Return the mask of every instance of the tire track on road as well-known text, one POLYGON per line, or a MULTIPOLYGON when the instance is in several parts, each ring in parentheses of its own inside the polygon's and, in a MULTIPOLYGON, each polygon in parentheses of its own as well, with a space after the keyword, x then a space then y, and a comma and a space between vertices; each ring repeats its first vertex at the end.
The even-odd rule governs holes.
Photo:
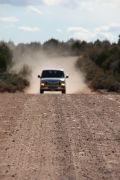
POLYGON ((22 111, 22 107, 27 99, 28 97, 27 98, 24 94, 20 94, 16 96, 12 94, 6 93, 1 95, 0 96, 0 179, 4 179, 8 180, 12 179, 12 175, 10 171, 12 164, 10 160, 9 152, 12 147, 14 147, 14 145, 13 138, 17 131, 18 131, 17 126, 17 121, 15 117, 16 115, 16 110, 18 116, 20 115, 22 111))
MULTIPOLYGON (((74 159, 74 153, 69 136, 69 135, 66 124, 66 120, 64 115, 62 106, 66 108, 64 110, 64 111, 68 111, 67 106, 66 107, 64 106, 66 105, 62 104, 61 98, 62 96, 61 95, 57 96, 53 96, 51 101, 51 105, 53 108, 53 112, 55 120, 55 137, 56 149, 57 147, 56 152, 58 153, 57 157, 59 165, 59 180, 77 180, 81 179, 80 175, 78 178, 78 175, 75 162, 74 159)), ((66 96, 63 97, 66 99, 66 96)))
MULTIPOLYGON (((26 102, 23 107, 22 113, 20 115, 16 113, 17 123, 17 127, 19 130, 14 136, 14 144, 9 150, 9 157, 10 157, 8 161, 10 165, 9 179, 13 178, 19 180, 34 180, 32 179, 40 180, 38 179, 44 180, 57 179, 56 176, 57 171, 55 165, 57 165, 57 160, 54 164, 54 159, 55 150, 53 142, 54 142, 54 137, 52 123, 53 125, 52 119, 52 115, 50 107, 49 109, 48 97, 43 96, 29 96, 28 100, 26 102)), ((6 180, 8 178, 8 174, 7 176, 6 180)))
MULTIPOLYGON (((98 116, 96 113, 98 107, 97 104, 97 97, 95 96, 89 95, 89 98, 85 95, 78 96, 78 98, 74 95, 67 98, 67 104, 73 103, 72 104, 72 108, 74 108, 74 117, 76 120, 75 127, 76 125, 75 130, 77 130, 77 126, 81 127, 80 128, 80 131, 79 131, 82 136, 81 142, 82 141, 84 141, 85 145, 84 147, 88 149, 90 153, 89 154, 89 158, 90 158, 92 154, 93 160, 94 168, 96 163, 97 166, 94 172, 96 172, 95 178, 96 177, 98 176, 99 180, 103 175, 103 178, 108 179, 119 179, 120 175, 119 170, 120 164, 118 160, 119 158, 120 160, 120 149, 119 145, 114 138, 115 138, 114 134, 109 127, 107 122, 107 118, 111 112, 107 108, 103 111, 107 111, 106 120, 104 117, 103 119, 104 113, 98 116)), ((102 107, 100 104, 99 109, 102 113, 102 107)), ((103 98, 102 101, 99 95, 99 97, 99 101, 100 99, 103 103, 103 98)), ((116 117, 112 115, 111 119, 116 117)), ((109 101, 105 102, 106 106, 109 101)), ((79 133, 75 133, 77 137, 79 133)), ((89 179, 90 177, 91 171, 90 173, 89 171, 89 179)), ((68 112, 70 112, 73 110, 71 109, 72 110, 68 112)), ((92 167, 92 163, 91 166, 90 168, 92 167)), ((93 169, 92 172, 94 175, 93 171, 93 169)), ((94 177, 91 178, 94 179, 94 177)), ((92 158, 91 161, 92 162, 92 158)))

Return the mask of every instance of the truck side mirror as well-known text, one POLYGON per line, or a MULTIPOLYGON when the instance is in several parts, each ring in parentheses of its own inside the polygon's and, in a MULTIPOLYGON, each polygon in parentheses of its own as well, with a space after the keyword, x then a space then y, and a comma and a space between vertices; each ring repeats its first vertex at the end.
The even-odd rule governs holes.
POLYGON ((41 78, 39 74, 38 77, 39 78, 41 78))
POLYGON ((67 78, 69 78, 68 74, 66 77, 67 78))

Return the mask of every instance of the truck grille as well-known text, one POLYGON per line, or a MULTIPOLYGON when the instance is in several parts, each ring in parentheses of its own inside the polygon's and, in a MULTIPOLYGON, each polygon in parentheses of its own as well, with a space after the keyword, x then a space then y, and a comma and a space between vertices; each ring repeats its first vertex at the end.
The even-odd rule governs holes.
POLYGON ((59 81, 55 82, 57 81, 49 81, 51 82, 46 82, 46 85, 51 86, 59 86, 60 85, 59 81))

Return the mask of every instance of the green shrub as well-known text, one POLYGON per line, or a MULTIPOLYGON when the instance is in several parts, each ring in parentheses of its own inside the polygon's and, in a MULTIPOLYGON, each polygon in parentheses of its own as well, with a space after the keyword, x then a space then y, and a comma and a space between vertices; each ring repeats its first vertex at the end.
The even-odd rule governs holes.
POLYGON ((0 44, 0 71, 3 72, 7 71, 12 64, 12 53, 10 49, 9 48, 6 43, 2 42, 0 44))
POLYGON ((29 82, 25 79, 24 79, 18 75, 16 74, 4 73, 0 73, 0 92, 6 92, 4 91, 9 92, 23 91, 28 85, 29 87, 29 82))
POLYGON ((25 79, 28 74, 29 76, 30 70, 26 65, 21 69, 20 74, 10 73, 9 74, 9 70, 13 64, 12 57, 12 53, 10 49, 6 43, 2 42, 0 44, 0 92, 6 92, 4 91, 10 92, 23 91, 28 85, 29 87, 29 82, 25 79))
POLYGON ((79 58, 76 64, 76 67, 80 69, 80 71, 82 71, 83 72, 85 76, 86 82, 89 86, 91 88, 95 90, 102 90, 111 91, 120 92, 120 82, 114 77, 113 73, 109 72, 110 71, 105 71, 94 63, 88 56, 83 56, 83 58, 79 58))

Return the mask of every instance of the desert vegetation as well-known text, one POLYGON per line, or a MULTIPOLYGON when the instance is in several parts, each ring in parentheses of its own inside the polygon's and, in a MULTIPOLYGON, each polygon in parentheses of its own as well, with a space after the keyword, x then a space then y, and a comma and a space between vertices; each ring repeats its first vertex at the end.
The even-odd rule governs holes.
POLYGON ((106 41, 101 42, 97 40, 91 48, 87 48, 86 51, 83 52, 82 57, 78 59, 76 66, 78 68, 84 73, 86 81, 92 89, 97 90, 103 90, 116 92, 120 92, 120 36, 118 42, 119 43, 110 44, 110 42, 106 41))
POLYGON ((11 72, 10 70, 12 67, 14 63, 13 60, 13 56, 12 51, 6 43, 2 42, 0 44, 0 92, 6 92, 4 91, 10 92, 23 91, 25 87, 29 86, 29 83, 27 79, 23 77, 25 72, 27 71, 25 67, 22 68, 24 69, 21 69, 20 73, 11 72))

